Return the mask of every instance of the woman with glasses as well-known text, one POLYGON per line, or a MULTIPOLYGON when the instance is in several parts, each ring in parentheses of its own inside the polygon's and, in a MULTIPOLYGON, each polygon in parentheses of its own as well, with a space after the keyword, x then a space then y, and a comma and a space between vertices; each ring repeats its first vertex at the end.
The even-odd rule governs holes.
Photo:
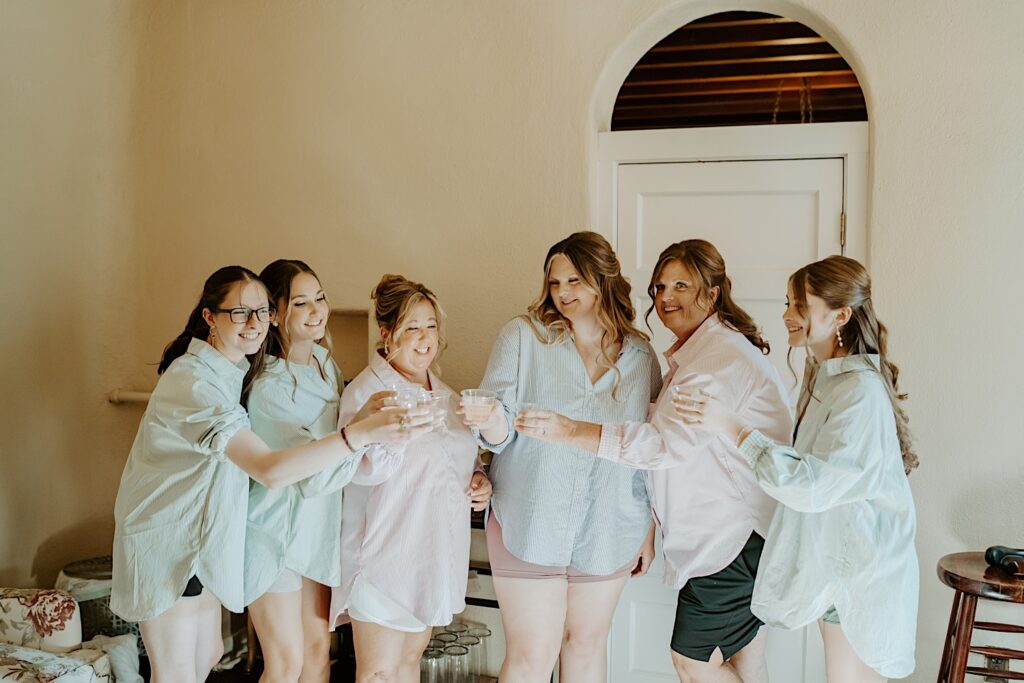
POLYGON ((371 442, 400 441, 417 436, 429 428, 426 419, 400 409, 382 409, 343 430, 302 446, 273 450, 252 431, 240 397, 263 366, 265 340, 271 316, 267 290, 254 273, 240 266, 227 266, 210 275, 183 331, 165 348, 158 370, 160 378, 147 407, 123 473, 115 506, 115 522, 112 611, 127 621, 139 622, 155 683, 204 680, 222 654, 220 605, 239 613, 243 607, 243 561, 249 476, 271 489, 286 486, 343 463, 371 442))

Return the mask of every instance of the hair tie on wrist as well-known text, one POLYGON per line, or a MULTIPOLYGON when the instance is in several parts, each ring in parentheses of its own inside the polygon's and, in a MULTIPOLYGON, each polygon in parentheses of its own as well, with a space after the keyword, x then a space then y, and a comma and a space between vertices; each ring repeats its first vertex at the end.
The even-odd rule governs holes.
POLYGON ((347 425, 340 430, 340 434, 345 444, 349 450, 354 452, 355 450, 349 441, 346 434, 347 425))

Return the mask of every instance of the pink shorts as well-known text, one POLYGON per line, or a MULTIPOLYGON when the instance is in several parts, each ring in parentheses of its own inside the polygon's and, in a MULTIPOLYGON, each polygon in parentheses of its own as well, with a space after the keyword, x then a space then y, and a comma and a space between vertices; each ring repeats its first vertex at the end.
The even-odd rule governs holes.
POLYGON ((591 575, 583 573, 570 566, 546 566, 529 563, 515 557, 508 551, 503 542, 501 526, 493 514, 489 514, 486 529, 486 538, 489 560, 492 576, 510 578, 533 579, 566 579, 568 583, 585 583, 606 581, 629 576, 637 564, 638 557, 610 575, 591 575))

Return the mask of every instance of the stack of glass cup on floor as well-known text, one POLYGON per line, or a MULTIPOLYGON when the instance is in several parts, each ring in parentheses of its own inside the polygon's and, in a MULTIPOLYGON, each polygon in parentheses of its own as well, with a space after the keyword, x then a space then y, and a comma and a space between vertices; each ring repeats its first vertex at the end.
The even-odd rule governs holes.
POLYGON ((484 673, 487 661, 486 648, 491 631, 483 625, 470 622, 457 621, 444 627, 436 628, 421 659, 421 683, 475 683, 484 673))

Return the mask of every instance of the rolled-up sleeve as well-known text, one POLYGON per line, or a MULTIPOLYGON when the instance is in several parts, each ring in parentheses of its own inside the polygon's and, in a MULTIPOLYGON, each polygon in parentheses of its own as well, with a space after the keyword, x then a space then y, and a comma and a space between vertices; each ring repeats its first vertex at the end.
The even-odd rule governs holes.
POLYGON ((516 439, 513 410, 518 406, 518 394, 522 328, 525 323, 517 318, 505 325, 495 342, 480 387, 496 393, 508 426, 508 435, 501 444, 491 444, 475 429, 471 431, 481 447, 496 454, 500 453, 516 439))
POLYGON ((866 456, 880 447, 879 420, 893 419, 887 396, 872 396, 860 386, 851 384, 846 391, 839 392, 840 397, 831 410, 822 428, 817 434, 810 452, 800 453, 790 446, 781 445, 756 430, 747 435, 739 449, 751 465, 762 488, 774 498, 797 511, 811 513, 821 512, 836 506, 869 498, 882 471, 877 465, 880 459, 866 456))

